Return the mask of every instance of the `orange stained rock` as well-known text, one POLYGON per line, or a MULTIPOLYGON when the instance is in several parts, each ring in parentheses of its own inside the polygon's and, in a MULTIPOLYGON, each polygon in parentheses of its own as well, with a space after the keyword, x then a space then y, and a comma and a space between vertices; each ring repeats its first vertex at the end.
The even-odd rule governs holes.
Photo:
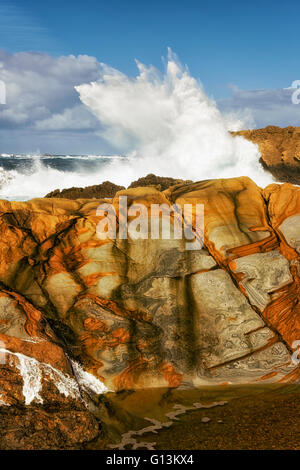
POLYGON ((89 330, 80 335, 79 339, 81 343, 85 361, 90 364, 89 368, 94 373, 99 376, 98 370, 103 367, 104 363, 100 360, 96 359, 97 355, 99 351, 111 350, 118 347, 119 345, 129 343, 130 339, 130 332, 122 328, 117 329, 108 334, 106 326, 100 330, 107 334, 100 336, 90 332, 95 332, 100 329, 96 326, 103 326, 95 323, 90 328, 91 324, 89 321, 88 324, 84 323, 84 326, 89 330))
POLYGON ((38 310, 31 304, 27 301, 19 294, 15 292, 11 291, 1 291, 0 296, 9 297, 15 299, 18 304, 20 305, 26 316, 26 320, 25 327, 27 333, 32 337, 40 337, 43 333, 43 329, 41 324, 42 316, 41 312, 38 310))
POLYGON ((0 280, 4 282, 8 285, 12 282, 18 271, 18 263, 22 261, 25 258, 32 255, 36 247, 36 242, 21 228, 10 225, 4 218, 0 218, 0 280))
POLYGON ((88 370, 95 375, 98 376, 98 370, 104 366, 103 362, 95 357, 100 345, 102 348, 101 338, 99 341, 99 337, 95 335, 88 331, 79 336, 79 340, 81 344, 81 360, 88 366, 88 370))
POLYGON ((287 259, 291 261, 292 260, 296 260, 298 257, 299 256, 295 249, 288 245, 279 232, 279 236, 281 239, 279 247, 281 254, 287 259))
POLYGON ((287 259, 292 260, 297 259, 299 255, 295 249, 289 245, 280 229, 280 225, 288 218, 300 214, 300 188, 288 183, 282 185, 274 184, 267 186, 264 191, 264 195, 268 202, 269 216, 274 229, 280 241, 280 251, 287 259))
POLYGON ((130 335, 129 331, 128 331, 123 328, 121 328, 114 330, 111 334, 112 338, 111 339, 110 347, 115 347, 119 345, 119 344, 126 343, 130 341, 130 335), (114 346, 111 345, 114 344, 114 346))
POLYGON ((270 236, 262 240, 245 245, 238 247, 233 248, 228 250, 229 253, 233 255, 230 259, 233 259, 257 253, 263 253, 274 250, 274 249, 279 248, 279 243, 275 233, 273 231, 270 236))
POLYGON ((138 187, 136 188, 132 188, 125 190, 118 191, 115 196, 113 200, 113 204, 118 215, 119 211, 119 196, 127 196, 127 208, 134 204, 142 204, 149 208, 150 208, 152 204, 165 204, 169 205, 169 201, 166 197, 165 194, 154 187, 138 187))
POLYGON ((7 350, 14 353, 19 353, 29 357, 33 358, 42 363, 46 363, 51 365, 55 368, 67 373, 71 374, 71 369, 68 361, 62 348, 58 345, 40 338, 40 341, 34 342, 25 341, 16 337, 0 334, 0 341, 4 343, 7 350))
MULTIPOLYGON (((221 263, 226 263, 227 256, 222 249, 226 247, 229 257, 239 256, 239 251, 243 256, 260 250, 270 249, 274 246, 275 238, 268 221, 265 202, 263 198, 261 189, 251 180, 247 177, 240 178, 209 180, 187 185, 183 185, 169 188, 164 192, 171 202, 178 204, 183 208, 185 204, 204 204, 204 241, 213 256, 221 263), (216 247, 216 241, 221 229, 223 245, 216 247)), ((195 212, 193 218, 193 226, 195 226, 195 212)))
POLYGON ((277 184, 272 184, 266 187, 263 192, 264 196, 268 202, 268 210, 272 225, 276 230, 285 219, 296 214, 300 214, 300 187, 295 186, 289 183, 286 183, 281 185, 277 184))
POLYGON ((159 366, 159 371, 161 372, 171 388, 178 387, 181 383, 183 379, 184 375, 176 371, 173 365, 169 363, 164 362, 159 366))
POLYGON ((25 329, 28 335, 32 337, 32 341, 26 341, 16 337, 4 334, 0 334, 0 340, 4 343, 6 348, 12 352, 17 352, 34 358, 41 362, 45 362, 50 364, 54 367, 64 371, 71 372, 69 364, 62 348, 56 344, 57 340, 53 332, 46 326, 42 316, 42 313, 38 310, 22 296, 15 292, 5 290, 0 292, 0 296, 14 299, 19 306, 20 306, 26 317, 25 325, 25 329))
POLYGON ((100 306, 109 310, 119 316, 132 319, 148 321, 151 319, 148 313, 142 311, 132 310, 128 310, 123 308, 118 305, 115 301, 101 298, 93 294, 90 293, 79 296, 78 299, 90 299, 100 306))
POLYGON ((113 200, 110 198, 99 198, 95 199, 86 200, 88 199, 79 200, 79 202, 83 202, 79 210, 80 214, 85 218, 86 218, 90 219, 95 217, 97 210, 98 206, 102 204, 112 204, 113 200))
POLYGON ((85 344, 85 349, 91 351, 96 349, 101 350, 111 349, 115 348, 121 344, 128 343, 130 340, 130 333, 123 328, 118 328, 120 329, 115 330, 109 334, 100 337, 90 334, 84 334, 80 336, 80 340, 85 344))
POLYGON ((255 380, 255 381, 259 382, 260 381, 266 380, 270 378, 272 378, 278 375, 278 371, 274 371, 272 372, 271 372, 267 374, 262 376, 255 380))
POLYGON ((119 275, 118 274, 117 272, 99 272, 101 273, 96 273, 85 275, 87 276, 82 276, 84 281, 84 284, 89 287, 96 285, 99 280, 107 276, 115 275, 119 275))
POLYGON ((151 369, 151 367, 153 360, 148 360, 144 357, 140 357, 130 362, 124 371, 123 371, 113 379, 113 382, 116 390, 129 390, 136 387, 139 382, 140 377, 145 373, 151 369))
POLYGON ((70 224, 67 230, 59 235, 54 239, 47 240, 40 245, 39 256, 40 261, 48 262, 50 268, 56 272, 69 271, 69 272, 78 270, 90 262, 89 256, 87 254, 87 250, 100 247, 109 242, 109 240, 101 240, 96 237, 96 228, 97 220, 92 218, 87 221, 84 219, 76 220, 73 225, 70 224))
POLYGON ((53 201, 45 199, 36 199, 26 202, 8 202, 0 201, 0 214, 4 217, 8 217, 10 222, 13 226, 22 228, 32 234, 33 238, 40 243, 44 241, 48 238, 67 228, 73 219, 77 217, 76 210, 79 204, 75 201, 64 202, 64 201, 53 203, 53 201))
MULTIPOLYGON (((298 381, 300 377, 300 367, 298 367, 293 370, 282 377, 278 380, 277 379, 277 383, 294 383, 298 381)), ((270 373, 263 376, 258 379, 255 380, 255 382, 259 382, 265 380, 271 379, 277 376, 279 372, 275 371, 274 371, 270 373)))
POLYGON ((84 327, 89 330, 91 331, 98 330, 103 331, 107 331, 108 329, 108 328, 105 323, 95 318, 94 318, 89 317, 84 320, 84 327))
POLYGON ((138 341, 136 345, 138 351, 142 352, 148 349, 152 346, 154 340, 150 339, 143 338, 139 340, 138 341))
POLYGON ((48 262, 50 268, 57 273, 64 272, 76 271, 88 263, 89 261, 83 254, 81 251, 82 246, 75 246, 71 244, 70 246, 59 245, 52 250, 51 255, 48 262))
MULTIPOLYGON (((113 200, 113 205, 118 219, 118 223, 125 222, 124 214, 120 213, 119 207, 120 197, 127 196, 127 208, 128 210, 131 206, 140 204, 146 207, 148 215, 149 216, 151 212, 151 204, 171 206, 169 201, 164 194, 154 187, 138 187, 136 188, 132 188, 125 190, 118 191, 115 196, 113 200)), ((138 211, 136 215, 132 216, 127 212, 126 217, 128 221, 140 215, 138 211)), ((171 213, 171 218, 175 217, 171 213)))
POLYGON ((291 272, 293 276, 293 283, 290 284, 283 287, 277 291, 277 296, 265 309, 262 314, 267 321, 281 336, 291 349, 293 341, 300 339, 300 280, 296 266, 291 266, 291 272))
MULTIPOLYGON (((174 361, 174 365, 165 360, 163 348, 157 352, 157 343, 148 332, 153 325, 153 315, 147 303, 142 303, 139 296, 147 297, 146 301, 158 303, 157 294, 150 282, 139 290, 128 290, 130 299, 126 298, 127 290, 115 289, 111 300, 98 297, 95 289, 88 289, 104 276, 115 275, 124 261, 118 250, 104 250, 98 260, 97 248, 111 242, 98 239, 96 232, 97 223, 96 210, 101 201, 77 201, 49 199, 41 201, 37 200, 26 203, 0 203, 0 280, 14 290, 25 284, 24 295, 37 300, 39 286, 45 298, 45 315, 57 315, 56 320, 70 329, 78 340, 69 348, 77 354, 86 369, 98 376, 101 372, 118 390, 160 384, 176 387, 183 381, 182 367, 174 361), (62 316, 55 302, 69 293, 68 286, 75 292, 67 306, 68 310, 62 316), (126 320, 148 322, 147 328, 136 329, 140 334, 131 333, 126 320), (114 357, 123 361, 124 370, 116 376, 111 367, 106 367, 114 357), (113 326, 114 320, 126 327, 113 326), (126 354, 130 347, 135 355, 126 354), (56 274, 69 274, 51 278, 56 274), (48 294, 53 306, 46 299, 48 294), (24 277, 16 282, 17 276, 24 277), (126 306, 140 306, 130 309, 126 306)), ((234 272, 236 258, 277 249, 289 260, 295 260, 300 255, 287 243, 279 227, 287 217, 300 213, 300 189, 288 184, 282 185, 271 185, 263 191, 247 177, 179 184, 161 193, 154 187, 134 188, 117 193, 113 201, 118 216, 118 195, 128 196, 128 207, 136 203, 144 204, 149 209, 152 204, 165 204, 169 207, 173 204, 204 204, 205 216, 205 243, 212 256, 227 270, 242 293, 248 295, 241 284, 244 274, 234 272)), ((293 340, 300 338, 299 275, 297 265, 292 265, 293 282, 272 294, 272 301, 262 314, 266 324, 281 336, 275 335, 262 349, 282 340, 291 348, 293 340)), ((51 343, 55 336, 45 326, 41 311, 37 309, 19 294, 6 289, 2 294, 13 298, 23 310, 26 317, 25 327, 28 334, 38 342, 32 342, 10 337, 7 341, 13 350, 64 367, 60 347, 51 343)), ((261 380, 277 378, 277 370, 267 369, 261 380)), ((164 336, 168 336, 170 327, 162 321, 160 325, 164 336)), ((189 299, 177 299, 173 299, 185 309, 189 299)), ((237 312, 233 311, 229 320, 234 321, 237 312)), ((299 372, 295 372, 286 380, 293 380, 299 372)), ((178 323, 186 321, 184 313, 178 323)), ((162 276, 169 276, 168 269, 162 276)), ((131 282, 128 277, 123 283, 131 282)), ((165 302, 160 295, 159 302, 165 302)), ((128 255, 128 264, 132 261, 128 255)))
POLYGON ((261 158, 264 168, 268 169, 275 177, 276 181, 289 181, 295 184, 299 184, 300 180, 299 178, 300 150, 300 127, 295 127, 289 126, 285 128, 281 128, 276 126, 268 126, 262 129, 247 130, 235 132, 232 132, 232 135, 240 135, 258 145, 261 154, 261 158))
POLYGON ((295 369, 287 374, 278 381, 280 383, 295 383, 299 382, 300 374, 300 367, 298 367, 295 369))

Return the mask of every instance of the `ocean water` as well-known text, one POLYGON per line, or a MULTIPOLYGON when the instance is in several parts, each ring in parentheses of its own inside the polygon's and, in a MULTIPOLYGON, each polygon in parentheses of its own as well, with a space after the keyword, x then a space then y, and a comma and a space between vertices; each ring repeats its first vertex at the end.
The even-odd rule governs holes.
POLYGON ((105 175, 112 176, 116 172, 115 180, 118 180, 117 173, 118 164, 128 162, 128 157, 117 155, 108 156, 96 155, 19 155, 0 154, 0 199, 17 200, 22 201, 38 197, 42 197, 55 189, 61 189, 71 187, 83 187, 100 183, 105 181, 105 175))

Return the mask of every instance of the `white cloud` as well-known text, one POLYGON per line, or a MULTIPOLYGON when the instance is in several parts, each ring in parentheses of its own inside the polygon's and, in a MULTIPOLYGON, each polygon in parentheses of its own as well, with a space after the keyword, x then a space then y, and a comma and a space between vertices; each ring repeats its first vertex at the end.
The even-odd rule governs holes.
POLYGON ((46 54, 27 52, 18 53, 13 55, 0 51, 0 78, 6 85, 6 106, 0 108, 0 127, 10 127, 16 126, 29 127, 46 130, 48 122, 50 131, 55 129, 55 120, 58 124, 57 129, 62 129, 65 122, 65 129, 72 129, 72 121, 75 125, 74 130, 79 128, 79 118, 80 112, 84 120, 83 128, 94 129, 98 124, 96 120, 87 109, 80 110, 81 104, 74 86, 97 79, 100 75, 101 64, 93 57, 83 55, 76 57, 71 55, 55 58, 46 54), (68 123, 67 117, 72 118, 68 123))
POLYGON ((81 105, 77 105, 72 108, 65 109, 62 113, 54 114, 48 118, 36 122, 34 127, 38 130, 61 131, 74 130, 78 130, 82 131, 87 130, 92 130, 98 126, 98 122, 95 118, 85 106, 81 105))
POLYGON ((240 114, 249 123, 249 127, 264 127, 268 125, 275 125, 283 127, 291 125, 294 126, 300 126, 300 105, 293 104, 292 97, 295 89, 291 87, 282 89, 256 90, 252 91, 240 90, 233 86, 233 94, 231 98, 218 101, 218 106, 223 113, 234 114, 240 114))
MULTIPOLYGON (((53 57, 46 53, 24 52, 13 54, 0 50, 0 80, 6 84, 6 105, 0 105, 0 152, 20 152, 34 151, 38 148, 42 151, 62 151, 76 153, 85 152, 114 152, 113 144, 106 144, 100 136, 101 126, 99 119, 80 100, 79 95, 75 88, 80 85, 103 80, 113 70, 101 63, 94 57, 86 55, 53 57)), ((292 104, 291 96, 295 89, 246 91, 232 86, 233 93, 231 98, 217 101, 219 108, 225 115, 230 128, 238 129, 242 127, 263 127, 267 125, 300 125, 300 105, 292 104)), ((102 112, 107 104, 107 117, 115 119, 114 112, 120 115, 119 106, 113 106, 105 96, 100 105, 102 112)), ((116 84, 125 77, 114 70, 116 84)), ((152 126, 148 126, 149 132, 152 126)))

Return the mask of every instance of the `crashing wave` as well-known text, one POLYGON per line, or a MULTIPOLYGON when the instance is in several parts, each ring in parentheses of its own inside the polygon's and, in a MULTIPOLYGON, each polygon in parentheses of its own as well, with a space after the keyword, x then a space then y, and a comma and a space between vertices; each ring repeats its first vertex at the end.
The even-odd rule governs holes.
POLYGON ((187 68, 182 66, 175 55, 170 51, 164 75, 152 66, 148 67, 138 62, 138 76, 131 78, 114 69, 102 64, 102 75, 98 81, 75 87, 81 100, 93 113, 101 123, 102 136, 126 158, 120 155, 110 156, 98 156, 84 155, 78 156, 20 155, 13 157, 21 161, 27 158, 33 163, 30 170, 20 167, 16 170, 0 169, 0 197, 9 199, 22 200, 43 196, 53 190, 74 187, 82 187, 99 184, 107 180, 119 185, 127 186, 133 181, 149 173, 183 179, 200 180, 215 178, 225 178, 245 175, 251 177, 258 185, 265 186, 272 182, 272 177, 264 171, 259 162, 260 154, 256 145, 240 136, 232 137, 227 130, 237 130, 247 126, 238 118, 223 116, 217 107, 215 101, 206 95, 201 84, 191 76, 187 68), (50 166, 49 159, 67 159, 70 164, 67 169, 50 166), (87 167, 84 160, 100 161, 100 165, 87 167))

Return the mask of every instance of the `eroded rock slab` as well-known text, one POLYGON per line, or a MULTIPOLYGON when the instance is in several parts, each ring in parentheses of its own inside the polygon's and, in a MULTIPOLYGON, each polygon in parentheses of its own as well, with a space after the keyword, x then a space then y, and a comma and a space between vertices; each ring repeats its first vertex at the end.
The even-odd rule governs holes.
POLYGON ((240 135, 258 145, 261 155, 261 162, 264 168, 272 174, 277 181, 289 182, 295 184, 300 184, 300 128, 291 126, 285 128, 281 128, 276 126, 268 126, 261 129, 247 130, 236 132, 232 132, 233 135, 240 135))
MULTIPOLYGON (((79 402, 87 394, 96 395, 105 391, 155 387, 197 386, 210 383, 272 381, 298 381, 299 369, 291 360, 293 340, 300 338, 299 317, 299 264, 297 219, 300 215, 299 190, 291 185, 271 185, 263 191, 247 177, 226 180, 213 180, 194 183, 179 183, 162 192, 156 187, 139 187, 119 191, 112 200, 87 200, 47 199, 30 201, 26 203, 0 201, 0 280, 2 284, 0 295, 0 337, 5 341, 7 353, 6 373, 18 383, 14 389, 4 388, 2 401, 8 405, 16 403, 44 405, 52 400, 65 406, 79 402), (134 205, 141 204, 145 207, 144 222, 149 222, 151 204, 162 204, 167 209, 176 204, 178 209, 186 204, 204 204, 204 246, 196 251, 187 249, 186 240, 150 238, 150 224, 145 224, 141 238, 129 232, 128 239, 100 239, 96 232, 100 219, 96 209, 100 203, 112 203, 119 224, 123 216, 119 204, 119 196, 126 196, 128 214, 134 205), (37 392, 33 400, 24 398, 24 380, 20 365, 22 360, 31 365, 40 381, 35 383, 37 392), (59 373, 72 382, 75 391, 66 396, 58 378, 59 373)), ((178 213, 171 217, 171 227, 178 223, 178 213)), ((196 229, 193 214, 188 222, 196 229)))

